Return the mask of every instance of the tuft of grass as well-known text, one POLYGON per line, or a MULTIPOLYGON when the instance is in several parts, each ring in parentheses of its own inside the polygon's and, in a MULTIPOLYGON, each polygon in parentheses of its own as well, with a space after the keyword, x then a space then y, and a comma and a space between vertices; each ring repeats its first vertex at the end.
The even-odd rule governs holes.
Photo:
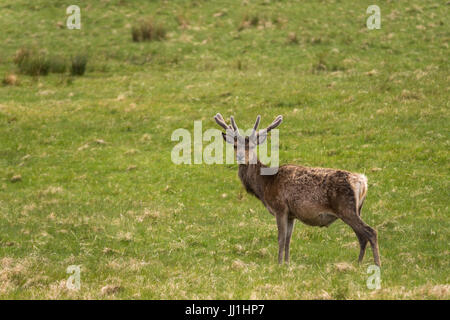
POLYGON ((242 70, 243 68, 243 64, 241 59, 238 59, 236 62, 236 67, 238 70, 242 70))
POLYGON ((287 43, 290 44, 298 44, 299 42, 297 35, 295 32, 290 32, 288 35, 287 39, 287 43))
POLYGON ((88 61, 88 56, 85 54, 78 54, 73 57, 72 56, 70 72, 72 76, 83 76, 86 70, 86 66, 88 61))
POLYGON ((253 14, 246 13, 243 17, 240 24, 238 28, 239 31, 243 30, 247 28, 253 27, 257 27, 260 23, 264 23, 264 20, 259 14, 255 13, 251 13, 253 14))
POLYGON ((24 60, 29 58, 31 55, 31 49, 23 47, 17 50, 14 56, 13 61, 16 65, 20 65, 24 60))
POLYGON ((142 41, 142 35, 141 30, 139 26, 133 26, 131 30, 132 38, 132 39, 134 42, 138 42, 142 41))
POLYGON ((325 59, 326 55, 324 54, 320 54, 318 57, 318 58, 317 62, 314 63, 312 67, 312 73, 317 73, 322 72, 327 70, 326 60, 325 59))
POLYGON ((18 66, 20 73, 33 76, 37 76, 46 75, 51 72, 54 73, 65 73, 67 68, 66 62, 65 58, 59 55, 55 55, 49 56, 45 50, 40 50, 33 48, 28 48, 24 47, 17 50, 13 58, 13 62, 18 66))
POLYGON ((181 29, 187 29, 189 26, 189 22, 187 18, 182 14, 180 14, 176 16, 176 19, 177 23, 181 29))
POLYGON ((67 69, 67 65, 66 60, 64 57, 60 56, 52 56, 47 60, 49 61, 50 69, 49 71, 53 73, 65 73, 67 69))
POLYGON ((330 55, 328 52, 322 52, 317 55, 316 60, 317 58, 316 62, 313 63, 312 68, 312 73, 315 74, 328 71, 329 72, 340 71, 345 70, 345 68, 342 64, 338 57, 330 55))
POLYGON ((42 50, 39 51, 36 49, 20 48, 16 53, 13 60, 19 68, 20 73, 28 75, 35 76, 47 75, 50 70, 50 62, 48 56, 46 52, 42 50))
POLYGON ((133 42, 152 41, 160 41, 166 39, 166 30, 162 23, 156 22, 151 18, 142 19, 138 24, 133 26, 131 30, 132 38, 133 42))
POLYGON ((257 29, 265 28, 269 28, 275 26, 281 28, 287 23, 287 19, 281 18, 280 16, 276 16, 257 13, 245 13, 242 18, 240 23, 238 27, 238 32, 248 28, 259 28, 257 29))

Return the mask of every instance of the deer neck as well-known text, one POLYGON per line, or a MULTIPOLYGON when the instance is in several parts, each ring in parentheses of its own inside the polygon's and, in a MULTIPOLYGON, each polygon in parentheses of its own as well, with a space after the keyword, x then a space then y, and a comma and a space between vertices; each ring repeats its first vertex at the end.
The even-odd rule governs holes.
POLYGON ((261 175, 261 168, 268 167, 263 164, 258 159, 256 164, 239 164, 239 177, 241 181, 247 192, 251 193, 259 199, 264 203, 264 190, 268 180, 272 177, 270 176, 261 175))

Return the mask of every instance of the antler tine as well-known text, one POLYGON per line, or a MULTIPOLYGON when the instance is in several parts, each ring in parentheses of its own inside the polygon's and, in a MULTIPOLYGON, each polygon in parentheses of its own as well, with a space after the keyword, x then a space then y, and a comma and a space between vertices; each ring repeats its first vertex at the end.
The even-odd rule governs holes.
POLYGON ((231 124, 236 134, 240 136, 239 130, 237 126, 233 116, 230 117, 231 124))
POLYGON ((214 117, 215 120, 217 124, 218 124, 226 130, 232 129, 231 128, 231 126, 227 125, 225 121, 220 113, 217 113, 214 117))
POLYGON ((258 128, 260 121, 261 117, 259 114, 256 119, 256 121, 253 128, 251 135, 249 136, 254 137, 256 136, 256 129, 258 128))
POLYGON ((216 117, 222 121, 225 122, 224 118, 223 117, 220 113, 217 113, 215 117, 216 117))
POLYGON ((275 118, 275 119, 265 130, 268 132, 280 125, 283 119, 284 118, 280 115, 275 118))

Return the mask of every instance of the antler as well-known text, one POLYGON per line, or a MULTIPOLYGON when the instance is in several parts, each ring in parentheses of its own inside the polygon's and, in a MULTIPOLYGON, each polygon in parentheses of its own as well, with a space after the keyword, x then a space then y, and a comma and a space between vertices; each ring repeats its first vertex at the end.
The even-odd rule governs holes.
POLYGON ((250 138, 254 139, 256 138, 261 134, 266 134, 272 130, 273 129, 280 125, 283 119, 284 118, 280 115, 275 118, 275 119, 267 128, 257 131, 256 130, 259 124, 261 116, 259 115, 258 114, 254 127, 250 136, 250 138))
POLYGON ((283 120, 283 117, 280 115, 278 115, 272 123, 265 129, 262 130, 266 130, 264 131, 268 132, 280 125, 283 120))
POLYGON ((236 135, 240 136, 239 130, 237 126, 233 116, 230 116, 230 118, 231 124, 236 135))
POLYGON ((256 130, 258 128, 260 121, 261 117, 262 116, 258 115, 255 123, 251 134, 250 137, 251 138, 255 138, 257 133, 256 130))
MULTIPOLYGON (((257 131, 257 129, 259 125, 261 117, 262 116, 258 115, 251 134, 249 138, 255 138, 261 134, 266 134, 272 130, 273 129, 279 126, 283 120, 283 117, 280 115, 275 118, 275 119, 267 128, 257 131)), ((230 130, 236 135, 240 136, 239 129, 237 126, 233 116, 230 117, 231 125, 227 125, 224 119, 220 113, 217 113, 214 117, 216 123, 226 130, 230 130)))
POLYGON ((227 125, 225 121, 220 113, 217 113, 214 117, 215 120, 217 124, 218 124, 226 130, 232 130, 232 127, 228 125, 227 125))
POLYGON ((215 117, 214 118, 217 124, 218 124, 227 131, 229 130, 230 131, 235 135, 237 136, 241 136, 239 132, 239 130, 237 126, 233 116, 230 117, 231 125, 227 125, 224 119, 220 113, 217 113, 215 117))

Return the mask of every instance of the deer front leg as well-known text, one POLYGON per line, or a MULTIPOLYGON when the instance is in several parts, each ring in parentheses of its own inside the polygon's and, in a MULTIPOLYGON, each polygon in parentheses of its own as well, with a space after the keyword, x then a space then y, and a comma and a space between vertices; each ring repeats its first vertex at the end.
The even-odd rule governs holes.
POLYGON ((294 224, 294 218, 288 218, 287 223, 286 244, 285 242, 285 261, 288 265, 290 258, 290 242, 293 230, 294 224))
POLYGON ((287 231, 288 222, 288 218, 287 214, 280 213, 282 214, 276 214, 276 218, 278 230, 278 243, 279 247, 278 254, 278 264, 282 264, 283 260, 283 253, 285 248, 287 231))

